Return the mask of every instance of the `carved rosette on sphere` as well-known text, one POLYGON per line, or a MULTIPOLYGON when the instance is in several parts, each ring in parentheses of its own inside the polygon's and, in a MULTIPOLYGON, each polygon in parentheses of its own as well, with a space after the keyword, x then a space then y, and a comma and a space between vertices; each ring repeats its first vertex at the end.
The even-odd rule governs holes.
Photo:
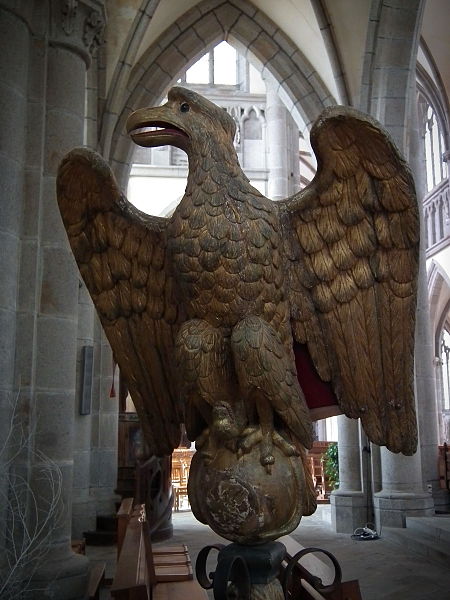
MULTIPOLYGON (((240 168, 233 145, 235 126, 232 116, 192 91, 177 87, 169 91, 166 105, 138 110, 129 117, 127 127, 133 140, 143 146, 174 145, 186 151, 190 163, 186 193, 170 218, 149 217, 131 206, 122 194, 107 163, 96 153, 83 147, 74 150, 62 161, 57 180, 59 206, 72 248, 136 407, 151 454, 170 454, 179 443, 181 422, 198 449, 192 463, 188 494, 196 517, 221 535, 244 548, 254 545, 264 557, 278 552, 270 541, 293 530, 303 514, 310 514, 316 508, 311 476, 304 467, 305 450, 312 445, 312 418, 339 409, 349 417, 360 418, 370 440, 395 452, 412 454, 417 446, 413 391, 413 357, 419 237, 418 209, 411 174, 388 135, 375 120, 342 106, 327 108, 311 130, 311 143, 318 159, 318 172, 308 187, 285 201, 273 202, 254 189, 240 168)), ((270 578, 260 583, 267 590, 278 587, 270 578)))

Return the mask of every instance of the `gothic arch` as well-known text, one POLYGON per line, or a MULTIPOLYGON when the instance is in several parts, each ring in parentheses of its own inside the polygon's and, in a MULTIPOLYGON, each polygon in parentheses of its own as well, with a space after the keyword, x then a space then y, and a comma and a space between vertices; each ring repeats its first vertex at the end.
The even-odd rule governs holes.
POLYGON ((120 182, 124 184, 128 176, 131 153, 131 143, 125 132, 125 123, 129 113, 139 107, 158 104, 170 86, 176 82, 182 72, 216 44, 223 40, 227 41, 261 70, 262 74, 275 79, 284 102, 300 126, 309 126, 326 106, 334 104, 335 100, 328 91, 317 73, 303 54, 283 32, 248 0, 204 0, 183 15, 167 29, 139 60, 130 72, 126 86, 128 93, 118 111, 111 137, 110 161, 120 182))
POLYGON ((408 150, 407 137, 407 122, 411 114, 411 108, 414 98, 412 93, 419 37, 424 1, 420 0, 410 0, 409 2, 396 4, 385 0, 372 0, 370 19, 367 38, 361 87, 360 109, 377 118, 389 131, 400 149, 404 152, 408 150))
POLYGON ((430 316, 433 329, 434 352, 435 356, 439 356, 439 348, 441 331, 447 318, 450 308, 450 280, 447 274, 440 264, 433 260, 428 276, 428 290, 430 310, 430 316))
MULTIPOLYGON (((111 140, 113 129, 111 125, 119 111, 125 95, 127 82, 129 75, 136 58, 137 51, 159 3, 159 0, 141 0, 141 5, 138 11, 125 41, 112 77, 108 94, 102 116, 100 136, 100 145, 105 156, 109 155, 111 140)), ((100 53, 101 61, 105 61, 103 46, 100 53)), ((102 65, 104 69, 106 65, 102 65)))
POLYGON ((446 150, 450 148, 449 132, 450 114, 449 104, 442 79, 431 53, 424 39, 420 39, 420 47, 433 74, 433 78, 429 75, 424 67, 418 62, 416 72, 418 92, 422 94, 433 108, 436 113, 440 128, 443 134, 446 150))

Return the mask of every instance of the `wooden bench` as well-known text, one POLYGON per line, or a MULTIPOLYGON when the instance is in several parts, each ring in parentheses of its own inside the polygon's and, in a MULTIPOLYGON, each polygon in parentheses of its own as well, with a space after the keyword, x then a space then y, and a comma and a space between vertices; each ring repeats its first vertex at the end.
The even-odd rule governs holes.
MULTIPOLYGON (((100 594, 100 589, 105 582, 106 562, 94 562, 90 568, 88 578, 88 600, 99 600, 100 594)), ((77 554, 86 555, 86 543, 84 538, 77 540, 72 540, 71 543, 72 551, 77 554)))
POLYGON ((118 600, 176 600, 180 599, 199 600, 208 599, 206 593, 193 578, 193 571, 186 545, 165 546, 152 549, 148 523, 145 517, 144 505, 139 505, 131 510, 128 498, 119 510, 118 543, 119 552, 116 570, 111 589, 111 596, 118 600))
POLYGON ((100 590, 105 581, 106 562, 99 562, 94 564, 91 568, 89 573, 88 586, 88 596, 89 600, 99 600, 100 596, 100 590))
MULTIPOLYGON (((327 587, 331 585, 335 577, 335 571, 333 567, 319 558, 317 554, 306 554, 301 560, 301 564, 297 563, 293 570, 287 598, 294 600, 298 598, 302 600, 362 600, 359 584, 357 580, 341 582, 332 588, 317 590, 315 586, 315 581, 319 578, 323 581, 323 586, 327 587)), ((282 580, 285 573, 288 562, 299 552, 305 549, 302 545, 297 542, 290 536, 284 536, 277 540, 285 545, 287 553, 286 558, 283 562, 282 569, 280 576, 282 580)))

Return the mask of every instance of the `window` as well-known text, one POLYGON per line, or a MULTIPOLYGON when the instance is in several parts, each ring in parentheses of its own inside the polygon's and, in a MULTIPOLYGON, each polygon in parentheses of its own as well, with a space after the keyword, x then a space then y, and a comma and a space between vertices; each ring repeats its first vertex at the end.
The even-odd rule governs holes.
POLYGON ((421 126, 422 137, 424 142, 427 189, 428 193, 437 186, 441 181, 447 177, 447 166, 443 159, 445 148, 441 125, 437 114, 433 107, 424 95, 420 93, 419 100, 419 111, 421 126))
POLYGON ((225 85, 237 85, 237 54, 233 47, 224 41, 219 44, 212 50, 201 58, 191 67, 186 72, 186 82, 194 84, 225 85))
POLYGON ((441 343, 442 378, 443 386, 443 410, 450 410, 450 335, 446 328, 443 332, 441 343))

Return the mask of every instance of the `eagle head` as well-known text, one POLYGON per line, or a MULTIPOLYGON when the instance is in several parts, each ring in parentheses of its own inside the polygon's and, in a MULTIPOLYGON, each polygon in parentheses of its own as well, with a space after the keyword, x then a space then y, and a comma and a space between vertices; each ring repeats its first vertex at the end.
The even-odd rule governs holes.
POLYGON ((186 151, 188 155, 204 148, 211 144, 225 144, 229 149, 233 149, 233 143, 236 127, 233 118, 223 109, 193 91, 180 87, 174 87, 169 91, 167 104, 157 107, 143 108, 132 113, 129 117, 126 125, 127 131, 136 144, 146 147, 172 145, 186 151))

